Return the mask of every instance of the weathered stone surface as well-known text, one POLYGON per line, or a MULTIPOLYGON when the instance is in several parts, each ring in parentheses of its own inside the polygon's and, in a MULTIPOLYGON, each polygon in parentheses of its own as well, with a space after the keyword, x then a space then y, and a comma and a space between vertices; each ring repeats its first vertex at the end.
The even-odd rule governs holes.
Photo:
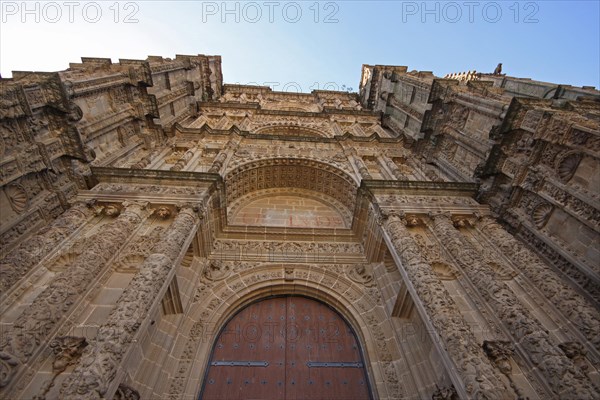
POLYGON ((220 56, 178 55, 174 59, 152 56, 144 60, 84 59, 57 73, 14 72, 12 79, 3 79, 0 91, 0 321, 0 398, 198 398, 217 332, 241 307, 269 296, 298 295, 312 297, 338 310, 356 332, 364 362, 369 361, 367 383, 377 399, 422 398, 594 398, 600 357, 600 193, 600 91, 472 71, 439 78, 426 71, 410 71, 404 66, 363 65, 359 93, 321 90, 298 94, 259 86, 223 84, 220 56), (394 210, 385 221, 378 220, 379 210, 394 210), (199 204, 196 211, 182 204, 199 204))
POLYGON ((479 224, 484 234, 488 236, 509 257, 520 267, 520 271, 524 274, 543 292, 547 299, 567 317, 586 337, 596 348, 600 351, 600 312, 570 286, 558 277, 534 254, 520 242, 507 232, 492 218, 484 218, 479 224))
POLYGON ((93 210, 87 205, 83 203, 76 203, 68 210, 48 226, 39 231, 33 238, 24 242, 0 261, 0 292, 5 293, 21 278, 25 275, 38 263, 74 232, 93 215, 93 210))
POLYGON ((493 399, 505 398, 512 390, 503 385, 496 372, 489 363, 475 339, 468 325, 460 314, 458 308, 436 275, 431 266, 424 259, 418 246, 406 226, 407 221, 403 221, 400 215, 392 214, 385 218, 383 227, 388 234, 396 251, 402 260, 402 265, 419 298, 417 301, 422 303, 437 333, 441 338, 447 351, 459 370, 458 373, 463 382, 465 391, 469 396, 493 399))
POLYGON ((100 328, 96 337, 85 350, 81 359, 70 378, 63 385, 60 398, 69 399, 104 399, 109 385, 114 378, 125 352, 137 333, 150 308, 164 284, 165 280, 175 266, 174 263, 182 251, 181 246, 194 232, 199 220, 196 212, 191 207, 181 209, 175 219, 140 267, 139 271, 118 301, 116 308, 112 311, 106 323, 100 328))
POLYGON ((434 231, 446 248, 463 269, 466 275, 486 301, 492 307, 518 343, 526 350, 530 359, 545 377, 548 384, 553 390, 556 395, 561 397, 570 396, 583 399, 595 399, 596 392, 589 379, 575 370, 572 361, 558 349, 558 344, 553 343, 547 331, 517 297, 513 291, 503 282, 489 279, 494 273, 469 242, 454 226, 448 215, 436 214, 433 218, 434 231))
POLYGON ((124 210, 115 220, 104 225, 100 231, 85 239, 81 252, 63 273, 57 276, 35 300, 14 322, 12 331, 3 341, 1 352, 10 360, 15 359, 24 364, 42 343, 47 339, 48 335, 83 293, 87 290, 90 283, 106 264, 123 245, 131 234, 144 218, 143 204, 131 203, 124 210))

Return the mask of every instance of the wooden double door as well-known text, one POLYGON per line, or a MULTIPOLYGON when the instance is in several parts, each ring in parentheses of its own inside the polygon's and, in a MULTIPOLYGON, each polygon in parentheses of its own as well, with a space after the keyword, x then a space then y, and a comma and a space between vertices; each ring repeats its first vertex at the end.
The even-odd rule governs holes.
POLYGON ((250 305, 239 312, 229 321, 215 342, 200 398, 206 400, 270 400, 362 400, 371 399, 364 363, 354 332, 338 313, 323 303, 305 297, 288 296, 270 298, 250 305))

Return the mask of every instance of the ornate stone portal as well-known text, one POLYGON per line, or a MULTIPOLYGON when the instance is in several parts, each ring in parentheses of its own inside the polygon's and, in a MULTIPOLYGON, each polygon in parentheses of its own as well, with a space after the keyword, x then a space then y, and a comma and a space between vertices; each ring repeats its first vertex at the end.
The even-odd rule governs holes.
MULTIPOLYGON (((14 73, 13 79, 2 79, 0 98, 0 398, 75 399, 195 399, 201 392, 217 339, 230 319, 246 306, 277 296, 305 296, 333 308, 349 325, 361 354, 353 363, 310 359, 311 381, 296 381, 289 365, 290 382, 246 381, 245 385, 299 385, 322 384, 324 388, 347 384, 365 384, 372 399, 453 398, 523 399, 560 398, 594 399, 600 392, 600 233, 600 131, 600 93, 592 88, 578 88, 498 75, 450 74, 446 80, 402 67, 363 65, 360 93, 317 91, 307 94, 275 92, 266 87, 222 84, 220 57, 200 55, 118 61, 88 57, 60 73, 14 73), (361 364, 368 382, 347 382, 325 379, 327 368, 351 368, 361 364)), ((250 325, 242 327, 235 345, 256 346, 250 325)), ((226 360, 232 367, 261 368, 261 360, 226 360)), ((285 329, 278 333, 286 352, 294 343, 285 329)))

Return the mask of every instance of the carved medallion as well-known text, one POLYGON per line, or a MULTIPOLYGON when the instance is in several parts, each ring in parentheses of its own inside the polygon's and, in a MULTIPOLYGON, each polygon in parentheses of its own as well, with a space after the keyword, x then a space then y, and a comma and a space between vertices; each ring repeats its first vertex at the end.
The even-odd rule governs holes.
POLYGON ((348 269, 346 273, 349 279, 357 283, 368 287, 374 285, 373 277, 371 269, 368 264, 355 264, 348 269))
POLYGON ((219 260, 211 260, 206 266, 203 275, 206 279, 213 281, 217 281, 222 280, 228 277, 231 272, 230 266, 226 264, 219 260))

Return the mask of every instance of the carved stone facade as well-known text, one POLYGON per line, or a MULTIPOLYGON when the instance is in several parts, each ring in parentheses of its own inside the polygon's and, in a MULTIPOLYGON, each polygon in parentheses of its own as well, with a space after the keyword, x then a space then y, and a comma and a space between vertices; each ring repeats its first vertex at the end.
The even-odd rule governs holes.
POLYGON ((0 98, 0 397, 8 399, 196 399, 201 394, 216 338, 223 327, 243 307, 269 297, 289 295, 312 297, 334 308, 357 334, 372 399, 484 399, 600 398, 600 93, 592 88, 578 88, 498 75, 450 73, 445 79, 399 66, 363 65, 359 94, 341 92, 283 93, 264 87, 223 84, 220 56, 178 56, 174 59, 119 60, 88 58, 57 73, 15 72, 12 79, 2 79, 0 98))

